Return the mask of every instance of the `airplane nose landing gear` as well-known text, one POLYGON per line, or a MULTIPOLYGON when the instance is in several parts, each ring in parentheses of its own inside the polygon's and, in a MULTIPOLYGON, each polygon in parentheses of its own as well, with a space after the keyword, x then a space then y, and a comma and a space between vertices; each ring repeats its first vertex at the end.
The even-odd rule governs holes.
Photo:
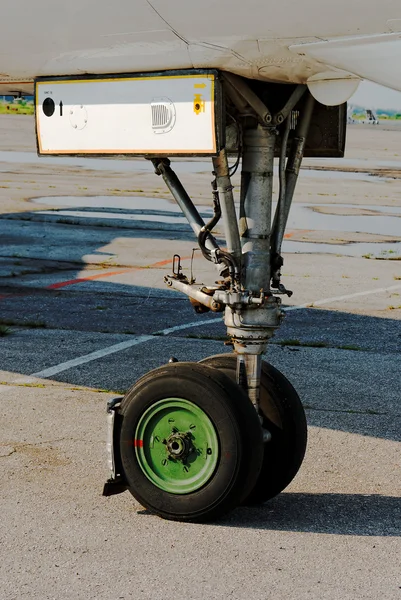
POLYGON ((238 161, 242 158, 240 213, 237 221, 226 149, 221 150, 213 160, 215 179, 213 183, 214 217, 206 225, 165 158, 152 158, 156 173, 162 176, 193 229, 204 257, 216 265, 220 279, 215 286, 205 286, 185 277, 178 265, 165 280, 167 285, 188 295, 194 305, 217 312, 223 312, 228 334, 234 347, 234 354, 211 357, 199 364, 172 362, 147 374, 131 388, 118 409, 120 417, 119 452, 127 487, 141 504, 165 518, 178 520, 203 521, 221 516, 239 504, 263 502, 282 491, 291 481, 300 467, 306 449, 306 421, 302 405, 296 392, 285 376, 261 359, 267 344, 282 321, 281 294, 292 295, 281 283, 281 245, 304 149, 314 103, 308 92, 302 105, 298 105, 306 87, 298 86, 277 115, 273 115, 242 79, 226 76, 226 110, 237 127, 238 161), (280 191, 275 217, 272 208, 274 158, 278 139, 281 139, 279 170, 280 191), (227 249, 222 249, 211 231, 222 215, 227 249), (300 107, 296 123, 291 112, 296 104, 300 107), (295 130, 289 145, 289 133, 295 124, 295 130))

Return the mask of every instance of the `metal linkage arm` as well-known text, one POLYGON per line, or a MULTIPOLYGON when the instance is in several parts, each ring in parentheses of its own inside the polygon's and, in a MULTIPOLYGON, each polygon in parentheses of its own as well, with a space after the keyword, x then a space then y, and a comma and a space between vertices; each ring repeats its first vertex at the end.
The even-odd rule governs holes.
POLYGON ((285 181, 282 173, 285 157, 286 147, 288 136, 288 124, 284 135, 282 149, 282 156, 280 157, 281 187, 279 201, 275 215, 272 233, 272 251, 273 255, 280 255, 282 243, 291 205, 293 198, 301 164, 314 106, 314 98, 309 94, 293 140, 290 154, 288 158, 285 170, 285 181))
POLYGON ((305 92, 308 86, 300 84, 296 88, 282 109, 274 116, 273 121, 274 124, 281 124, 290 114, 290 113, 301 98, 305 92))
POLYGON ((259 97, 251 89, 244 79, 231 73, 224 73, 224 78, 228 85, 228 92, 232 100, 240 110, 245 108, 247 104, 249 105, 260 119, 263 125, 267 125, 271 124, 272 118, 270 111, 259 97))
MULTIPOLYGON (((152 159, 156 174, 161 175, 174 198, 184 214, 194 232, 198 238, 201 231, 205 227, 205 223, 193 203, 177 176, 175 172, 171 169, 169 160, 165 158, 161 159, 152 159)), ((213 236, 209 233, 205 241, 206 248, 212 253, 217 251, 219 247, 213 236)))
POLYGON ((241 260, 241 247, 239 231, 233 195, 233 188, 230 177, 226 150, 222 150, 217 157, 212 158, 214 171, 216 177, 217 191, 220 203, 223 219, 227 250, 239 264, 241 260))
POLYGON ((189 284, 185 281, 181 281, 174 277, 166 276, 165 278, 165 282, 169 287, 185 294, 191 299, 202 305, 207 307, 210 310, 214 312, 222 312, 224 309, 224 305, 216 301, 211 295, 207 294, 202 291, 202 286, 197 286, 193 284, 189 284))
POLYGON ((298 85, 287 101, 282 109, 273 116, 268 108, 255 92, 251 89, 244 79, 231 73, 225 73, 224 77, 228 94, 236 107, 240 113, 245 113, 250 107, 259 118, 262 125, 280 125, 289 115, 295 106, 299 101, 307 89, 307 85, 298 85))

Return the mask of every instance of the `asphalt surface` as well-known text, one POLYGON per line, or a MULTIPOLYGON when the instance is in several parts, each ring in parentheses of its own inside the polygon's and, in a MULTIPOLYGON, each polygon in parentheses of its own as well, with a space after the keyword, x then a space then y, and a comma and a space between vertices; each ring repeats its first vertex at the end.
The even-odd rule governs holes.
MULTIPOLYGON (((196 315, 186 299, 163 286, 163 274, 170 272, 171 255, 180 252, 184 269, 189 273, 194 239, 188 230, 148 223, 146 227, 94 226, 82 218, 73 224, 42 218, 25 218, 33 211, 15 185, 0 223, 0 382, 2 484, 0 488, 0 598, 6 600, 35 599, 148 599, 172 597, 194 599, 394 599, 401 599, 401 487, 400 483, 401 261, 318 254, 285 254, 284 282, 295 294, 283 303, 289 309, 284 323, 270 345, 265 358, 285 373, 301 395, 309 425, 308 450, 301 471, 283 494, 256 509, 241 507, 219 522, 201 526, 163 521, 138 505, 128 492, 108 499, 101 496, 103 484, 108 476, 105 453, 107 400, 123 392, 141 375, 174 357, 192 362, 231 349, 224 345, 225 332, 222 320, 214 315, 196 315)), ((217 274, 196 252, 192 268, 199 281, 213 282, 217 274)), ((25 165, 7 166, 7 178, 17 182, 25 165)), ((60 186, 67 173, 54 172, 54 185, 60 186)), ((73 175, 83 188, 87 186, 87 173, 73 175)), ((46 170, 46 187, 53 185, 50 172, 46 170)), ((15 134, 25 152, 31 148, 15 134)))

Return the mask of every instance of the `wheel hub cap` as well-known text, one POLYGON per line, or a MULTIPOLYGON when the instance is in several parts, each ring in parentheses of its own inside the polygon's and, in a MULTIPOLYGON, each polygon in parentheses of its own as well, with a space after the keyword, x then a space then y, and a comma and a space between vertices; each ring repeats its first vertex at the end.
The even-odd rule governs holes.
POLYGON ((194 450, 191 439, 191 434, 178 432, 179 433, 173 433, 166 441, 166 446, 169 456, 174 459, 181 459, 183 462, 194 450))
POLYGON ((164 491, 177 494, 184 494, 194 492, 208 483, 213 476, 219 459, 219 445, 216 430, 210 418, 199 406, 185 399, 173 398, 166 398, 155 403, 146 410, 140 419, 135 432, 134 444, 137 461, 144 474, 155 485, 164 491))

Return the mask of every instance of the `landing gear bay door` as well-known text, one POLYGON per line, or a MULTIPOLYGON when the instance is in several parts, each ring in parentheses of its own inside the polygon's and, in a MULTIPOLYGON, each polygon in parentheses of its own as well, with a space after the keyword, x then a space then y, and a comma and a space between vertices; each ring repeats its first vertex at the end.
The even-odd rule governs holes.
POLYGON ((105 76, 74 78, 40 78, 36 80, 35 89, 36 123, 38 153, 46 155, 101 155, 184 156, 202 155, 207 156, 217 155, 222 146, 222 107, 220 82, 216 71, 198 71, 153 73, 133 76, 105 76))

